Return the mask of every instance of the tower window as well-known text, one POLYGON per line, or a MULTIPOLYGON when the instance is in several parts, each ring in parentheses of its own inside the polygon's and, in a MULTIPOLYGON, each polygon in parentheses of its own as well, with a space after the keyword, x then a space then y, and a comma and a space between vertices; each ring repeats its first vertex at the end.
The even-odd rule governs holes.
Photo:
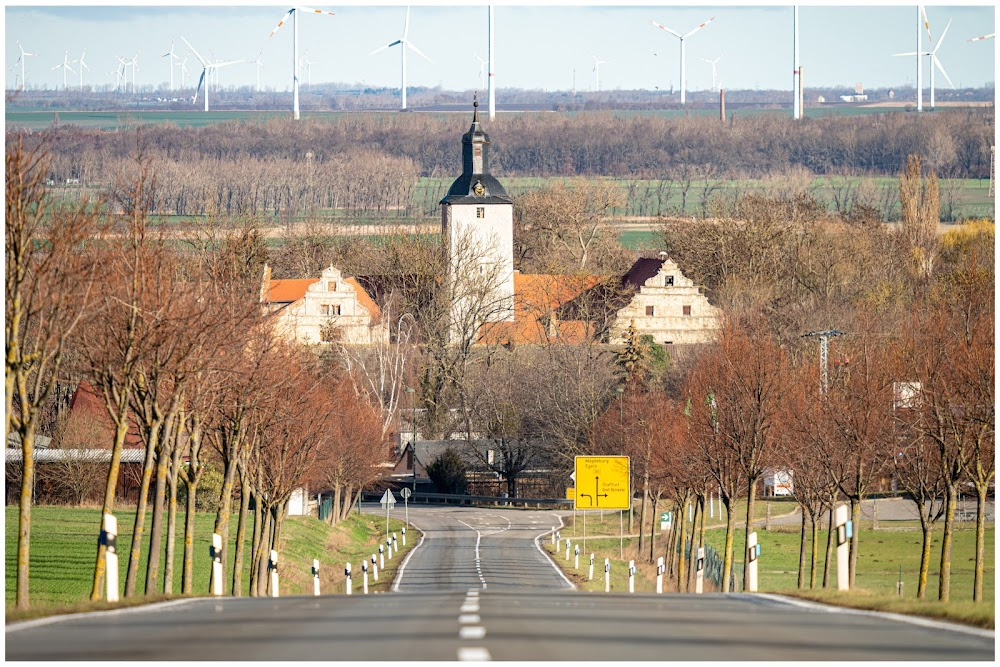
POLYGON ((651 306, 646 306, 646 316, 652 317, 655 316, 655 306, 649 305, 651 306))
POLYGON ((691 306, 689 305, 684 305, 683 308, 683 315, 686 316, 691 316, 691 306))
POLYGON ((476 210, 476 217, 479 219, 484 219, 485 217, 485 207, 477 207, 476 210))
POLYGON ((335 281, 328 281, 327 284, 327 291, 334 292, 338 291, 337 290, 337 282, 335 281))
POLYGON ((672 275, 668 275, 664 277, 664 285, 667 286, 673 286, 674 284, 674 276, 672 275))

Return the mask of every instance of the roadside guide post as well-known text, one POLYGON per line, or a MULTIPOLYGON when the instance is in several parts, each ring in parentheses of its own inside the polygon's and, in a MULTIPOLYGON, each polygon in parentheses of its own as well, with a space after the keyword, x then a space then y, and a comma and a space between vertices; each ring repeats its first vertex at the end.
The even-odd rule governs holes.
POLYGON ((610 574, 611 566, 609 558, 605 558, 605 592, 610 592, 610 574))
POLYGON ((213 570, 212 575, 213 589, 212 594, 216 596, 222 596, 222 540, 221 535, 213 532, 213 543, 210 550, 213 561, 212 566, 213 570))
POLYGON ((345 573, 346 594, 351 596, 352 592, 351 562, 346 562, 345 573))
MULTIPOLYGON (((409 525, 408 516, 408 500, 412 493, 408 487, 404 487, 401 491, 401 495, 404 500, 404 520, 407 525, 409 525)), ((406 546, 405 537, 405 528, 403 528, 403 545, 406 546)))
POLYGON ((757 560, 760 550, 756 532, 751 532, 747 539, 748 561, 748 576, 747 580, 748 584, 747 589, 748 592, 757 592, 758 584, 758 567, 757 560))
POLYGON ((835 523, 837 530, 837 590, 849 590, 849 541, 852 536, 852 522, 848 520, 848 510, 846 505, 839 505, 835 511, 835 523))
POLYGON ((696 587, 695 592, 699 594, 703 593, 703 585, 705 561, 705 551, 704 547, 699 547, 697 551, 696 570, 696 587))
POLYGON ((386 543, 387 558, 391 560, 393 555, 392 544, 391 538, 387 538, 386 543))
POLYGON ((575 547, 574 569, 579 570, 580 547, 578 543, 575 547))
POLYGON ((593 580, 594 574, 594 568, 595 554, 591 552, 589 562, 589 567, 588 580, 593 580))
POLYGON ((629 593, 634 593, 634 576, 636 569, 634 560, 630 560, 629 563, 628 577, 628 581, 629 593))
POLYGON ((373 572, 373 580, 378 582, 378 571, 379 567, 376 561, 376 557, 374 553, 371 556, 371 560, 373 572))
POLYGON ((111 602, 119 601, 119 571, 116 538, 117 538, 117 518, 109 513, 103 513, 102 529, 100 535, 100 543, 106 547, 105 556, 105 567, 106 599, 111 602))
POLYGON ((663 557, 659 557, 657 561, 657 572, 656 591, 658 594, 662 594, 663 590, 664 561, 663 557))
POLYGON ((392 535, 392 543, 393 551, 399 552, 398 551, 397 536, 395 532, 393 532, 392 535))
POLYGON ((384 546, 380 543, 378 548, 379 554, 379 567, 384 568, 385 567, 384 562, 384 546))
POLYGON ((271 590, 271 597, 279 598, 279 586, 278 563, 278 555, 276 550, 270 550, 270 559, 269 563, 271 574, 270 572, 271 590))
POLYGON ((566 553, 565 560, 568 561, 570 556, 571 545, 571 541, 567 538, 566 543, 566 553))
POLYGON ((367 560, 362 559, 363 584, 363 592, 366 596, 368 593, 368 565, 367 560))
POLYGON ((550 536, 551 536, 551 544, 554 546, 556 542, 556 531, 554 527, 553 529, 550 536))
POLYGON ((319 596, 320 594, 319 565, 318 559, 314 559, 312 569, 314 589, 314 596, 319 596))
POLYGON ((557 531, 556 534, 556 549, 558 552, 561 548, 561 531, 557 531))

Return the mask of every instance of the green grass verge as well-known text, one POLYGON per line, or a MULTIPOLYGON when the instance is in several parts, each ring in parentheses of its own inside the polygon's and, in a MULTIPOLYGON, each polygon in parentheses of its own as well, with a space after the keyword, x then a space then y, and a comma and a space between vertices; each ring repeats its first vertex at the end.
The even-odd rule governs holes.
MULTIPOLYGON (((5 514, 5 603, 7 621, 20 620, 40 615, 107 608, 109 603, 90 603, 89 598, 100 518, 100 509, 51 507, 33 507, 29 592, 32 609, 15 612, 18 507, 7 507, 5 514)), ((344 564, 351 561, 356 571, 355 590, 361 591, 361 559, 370 557, 384 538, 385 522, 375 517, 354 513, 334 527, 313 517, 289 517, 285 520, 282 547, 279 551, 280 590, 283 595, 309 595, 313 592, 311 571, 313 558, 320 560, 321 591, 325 594, 344 593, 344 564)), ((194 563, 194 595, 207 595, 210 566, 209 548, 214 520, 214 513, 197 513, 195 518, 194 563)), ((122 601, 128 604, 180 597, 184 514, 178 514, 178 536, 173 589, 167 592, 162 591, 162 563, 158 589, 153 595, 122 601)), ((124 585, 135 515, 134 511, 121 511, 117 514, 119 525, 120 582, 124 585)), ((400 546, 399 556, 387 561, 378 583, 370 581, 370 590, 388 590, 400 561, 420 536, 411 528, 407 547, 400 546)), ((140 592, 144 587, 149 534, 144 536, 137 581, 140 592)), ((235 547, 236 515, 231 522, 231 539, 227 551, 227 574, 232 572, 235 547)), ((246 540, 247 557, 244 562, 244 595, 249 592, 249 559, 250 535, 246 540)), ((389 529, 399 534, 404 523, 390 518, 389 529)), ((148 532, 151 515, 147 514, 146 528, 148 532)))

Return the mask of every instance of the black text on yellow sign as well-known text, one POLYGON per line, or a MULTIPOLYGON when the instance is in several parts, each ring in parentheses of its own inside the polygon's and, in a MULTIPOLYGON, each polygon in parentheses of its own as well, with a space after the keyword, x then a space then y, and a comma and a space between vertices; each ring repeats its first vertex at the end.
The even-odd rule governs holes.
POLYGON ((575 489, 574 508, 580 510, 622 510, 629 509, 631 502, 629 456, 576 456, 575 461, 575 489))

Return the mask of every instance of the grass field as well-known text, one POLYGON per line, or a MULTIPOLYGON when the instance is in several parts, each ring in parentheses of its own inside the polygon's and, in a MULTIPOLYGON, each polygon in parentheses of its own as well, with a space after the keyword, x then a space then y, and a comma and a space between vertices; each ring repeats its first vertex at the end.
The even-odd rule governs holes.
MULTIPOLYGON (((57 507, 37 507, 32 509, 32 525, 30 595, 33 608, 55 608, 76 605, 89 599, 101 510, 57 507)), ((350 561, 355 571, 355 590, 361 591, 361 560, 376 552, 385 532, 384 519, 353 513, 349 518, 333 527, 312 517, 290 517, 285 520, 282 547, 279 551, 280 590, 283 595, 312 594, 312 560, 320 560, 321 589, 324 594, 344 592, 344 565, 350 561)), ((195 518, 194 571, 194 591, 196 595, 207 595, 210 563, 209 549, 215 514, 198 513, 195 518)), ((12 618, 16 586, 17 507, 7 507, 5 513, 5 603, 8 621, 12 618)), ((119 526, 120 582, 124 584, 135 512, 122 510, 117 515, 119 526)), ((183 540, 183 513, 178 513, 178 535, 173 594, 180 594, 183 540)), ((369 581, 374 590, 387 590, 402 558, 394 557, 380 574, 379 582, 369 581)), ((231 520, 227 569, 230 579, 235 549, 236 515, 231 520)), ((148 533, 144 538, 138 580, 141 591, 145 580, 148 533)), ((401 548, 401 557, 420 539, 415 530, 408 532, 408 544, 401 548)), ((404 523, 390 518, 390 530, 399 533, 404 523)), ((244 560, 244 586, 249 590, 249 562, 244 560)), ((249 554, 250 540, 249 534, 245 545, 249 554)), ((151 513, 145 522, 148 531, 151 513)))

